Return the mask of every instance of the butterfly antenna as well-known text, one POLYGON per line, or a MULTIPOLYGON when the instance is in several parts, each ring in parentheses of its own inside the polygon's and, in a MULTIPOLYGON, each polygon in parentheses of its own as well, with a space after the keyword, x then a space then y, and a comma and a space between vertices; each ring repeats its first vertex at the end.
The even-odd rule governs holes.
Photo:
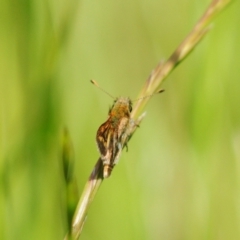
POLYGON ((101 88, 95 80, 90 80, 90 82, 101 90, 112 98, 115 99, 115 97, 114 97, 102 88, 101 88))
POLYGON ((165 91, 164 89, 160 89, 160 90, 152 94, 139 98, 135 100, 134 101, 134 102, 140 100, 151 97, 156 94, 157 94, 161 93, 165 91))

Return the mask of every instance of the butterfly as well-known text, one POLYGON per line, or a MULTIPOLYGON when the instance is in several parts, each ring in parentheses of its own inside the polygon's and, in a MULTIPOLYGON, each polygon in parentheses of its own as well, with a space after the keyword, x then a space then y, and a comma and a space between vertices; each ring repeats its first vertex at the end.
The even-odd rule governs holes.
MULTIPOLYGON (((113 168, 118 162, 121 153, 123 148, 126 147, 127 149, 127 143, 131 137, 134 130, 138 125, 140 121, 136 120, 136 122, 131 116, 132 106, 132 102, 130 98, 124 97, 118 97, 120 98, 115 98, 114 102, 108 113, 108 119, 98 128, 96 136, 96 140, 100 155, 103 165, 103 178, 106 178, 110 176, 113 168)), ((91 80, 91 84, 92 83, 113 98, 109 93, 104 90, 98 85, 96 81, 91 80)), ((163 93, 163 90, 158 91, 163 93)), ((148 97, 152 95, 146 96, 148 97)))
POLYGON ((134 124, 134 120, 130 116, 132 109, 132 103, 130 99, 123 97, 118 97, 114 102, 112 106, 109 110, 108 117, 107 121, 102 124, 99 128, 97 132, 96 139, 99 151, 101 155, 101 159, 103 163, 103 177, 105 178, 109 177, 113 168, 117 163, 121 153, 122 149, 127 146, 125 142, 131 135, 129 131, 131 129, 130 125, 134 124))

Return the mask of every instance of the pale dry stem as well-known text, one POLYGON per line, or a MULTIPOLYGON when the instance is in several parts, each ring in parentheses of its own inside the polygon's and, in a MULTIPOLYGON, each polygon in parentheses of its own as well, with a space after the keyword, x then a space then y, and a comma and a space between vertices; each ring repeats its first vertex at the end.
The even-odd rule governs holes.
MULTIPOLYGON (((149 100, 151 98, 143 98, 143 97, 154 93, 158 91, 162 83, 170 73, 194 48, 206 34, 210 29, 208 26, 212 19, 229 4, 232 0, 213 0, 208 8, 201 18, 190 33, 179 46, 170 57, 167 61, 160 63, 152 72, 138 96, 141 100, 137 101, 133 109, 131 116, 135 120, 149 100)), ((103 180, 102 173, 102 168, 101 159, 99 159, 94 168, 86 184, 81 197, 78 204, 73 220, 72 225, 72 239, 76 239, 80 236, 90 203, 91 203, 100 185, 103 180)), ((136 129, 136 128, 132 129, 132 134, 136 129)), ((142 117, 139 121, 139 124, 142 119, 142 117)))

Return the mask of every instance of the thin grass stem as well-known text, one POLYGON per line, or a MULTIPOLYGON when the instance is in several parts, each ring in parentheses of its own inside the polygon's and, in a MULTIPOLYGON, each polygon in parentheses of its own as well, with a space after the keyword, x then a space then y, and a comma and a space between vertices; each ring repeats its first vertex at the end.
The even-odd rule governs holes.
MULTIPOLYGON (((223 10, 228 4, 232 2, 231 0, 213 0, 203 15, 194 27, 190 33, 183 41, 173 53, 167 61, 161 63, 154 69, 145 83, 138 97, 140 100, 135 103, 131 116, 134 119, 140 123, 144 116, 139 114, 142 113, 143 109, 150 99, 151 98, 144 98, 144 96, 150 95, 160 90, 160 86, 167 77, 179 63, 185 59, 188 55, 197 45, 202 39, 210 29, 209 25, 217 14, 223 10)), ((87 214, 90 204, 93 200, 95 195, 99 188, 103 180, 102 171, 102 166, 101 159, 98 160, 86 184, 83 191, 74 215, 72 223, 72 239, 78 239, 81 233, 87 214)), ((136 128, 131 129, 132 135, 136 129, 136 128)))

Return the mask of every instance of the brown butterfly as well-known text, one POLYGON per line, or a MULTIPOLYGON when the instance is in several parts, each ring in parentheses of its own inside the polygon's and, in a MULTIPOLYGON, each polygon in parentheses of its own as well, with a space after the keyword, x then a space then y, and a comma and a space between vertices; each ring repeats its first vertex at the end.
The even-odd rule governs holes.
MULTIPOLYGON (((110 176, 113 168, 118 162, 121 153, 123 148, 127 147, 127 143, 131 136, 134 128, 138 125, 138 121, 133 120, 131 117, 132 105, 132 101, 128 98, 124 97, 120 97, 115 99, 113 104, 108 113, 108 117, 107 121, 102 124, 97 131, 96 140, 101 156, 101 158, 103 165, 103 177, 106 178, 110 176)), ((113 98, 109 93, 104 90, 93 80, 90 81, 103 91, 113 98)), ((158 91, 162 92, 163 90, 158 91)), ((148 97, 152 95, 146 96, 148 97)))
MULTIPOLYGON (((134 120, 130 116, 132 109, 132 103, 130 99, 124 97, 120 97, 115 99, 113 105, 109 110, 108 117, 107 121, 102 124, 97 131, 96 140, 101 156, 101 159, 103 163, 103 177, 105 178, 109 177, 113 168, 117 163, 121 153, 122 149, 127 145, 123 143, 131 136, 128 130, 130 125, 134 124, 134 120)), ((99 85, 93 80, 90 81, 110 96, 112 97, 111 95, 99 87, 99 85)))
POLYGON ((106 122, 101 125, 98 129, 96 139, 103 163, 104 168, 103 171, 103 177, 105 178, 109 177, 114 166, 118 161, 120 154, 122 150, 125 145, 124 143, 124 139, 127 139, 129 136, 128 130, 130 122, 134 120, 130 116, 132 108, 132 101, 128 98, 120 97, 115 100, 112 106, 109 111, 109 116, 106 122))

